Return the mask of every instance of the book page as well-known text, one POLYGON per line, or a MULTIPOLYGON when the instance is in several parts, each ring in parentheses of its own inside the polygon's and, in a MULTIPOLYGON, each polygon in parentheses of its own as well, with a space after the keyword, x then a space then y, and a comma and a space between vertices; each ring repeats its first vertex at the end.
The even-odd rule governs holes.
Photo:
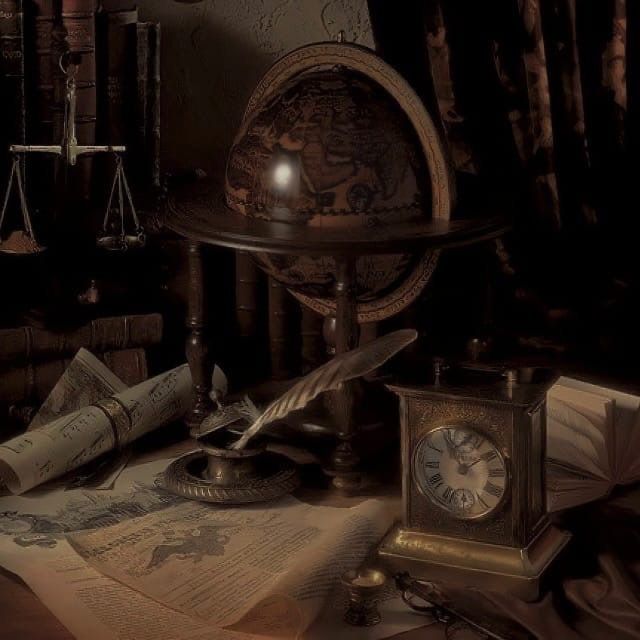
MULTIPOLYGON (((636 408, 633 415, 629 410, 629 416, 628 427, 622 427, 629 430, 628 442, 623 450, 619 452, 619 463, 617 469, 617 482, 624 485, 634 483, 640 481, 640 409, 636 408)), ((637 397, 631 396, 635 399, 637 397)))
POLYGON ((585 471, 599 478, 610 479, 612 475, 609 458, 609 443, 612 436, 612 401, 604 397, 569 388, 557 383, 549 391, 547 397, 547 458, 585 471))
POLYGON ((101 572, 176 610, 216 626, 286 638, 297 637, 309 627, 321 610, 325 600, 344 571, 358 566, 391 525, 395 515, 389 504, 379 500, 369 500, 349 509, 310 506, 290 497, 276 502, 252 507, 218 509, 195 503, 183 503, 168 509, 97 531, 74 534, 68 538, 74 547, 90 564, 101 572))
POLYGON ((638 416, 640 409, 640 397, 635 395, 574 379, 561 376, 557 383, 569 388, 601 396, 614 401, 613 420, 615 435, 614 441, 616 446, 612 448, 613 460, 613 477, 616 483, 624 484, 640 480, 640 460, 636 452, 640 450, 640 422, 638 416))
POLYGON ((547 460, 545 472, 547 511, 554 512, 573 507, 605 497, 611 488, 611 483, 607 480, 599 478, 579 469, 547 460))

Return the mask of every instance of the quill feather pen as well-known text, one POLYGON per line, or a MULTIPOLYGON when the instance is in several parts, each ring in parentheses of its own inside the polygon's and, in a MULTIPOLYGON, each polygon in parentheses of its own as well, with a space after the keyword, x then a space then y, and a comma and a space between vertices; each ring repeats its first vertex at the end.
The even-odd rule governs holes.
POLYGON ((263 426, 284 417, 293 411, 304 408, 307 404, 321 393, 339 388, 342 383, 367 374, 376 369, 416 339, 418 333, 412 329, 405 329, 390 333, 365 345, 339 355, 301 379, 279 398, 270 404, 260 416, 231 447, 236 450, 243 449, 252 437, 259 433, 263 426))

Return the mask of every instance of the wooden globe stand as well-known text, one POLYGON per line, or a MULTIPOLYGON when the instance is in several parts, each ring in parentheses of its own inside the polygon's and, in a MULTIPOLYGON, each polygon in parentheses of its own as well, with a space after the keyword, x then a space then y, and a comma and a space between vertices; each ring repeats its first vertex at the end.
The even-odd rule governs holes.
MULTIPOLYGON (((500 236, 508 229, 508 222, 502 217, 478 219, 427 219, 386 227, 367 228, 352 234, 329 228, 297 227, 284 223, 247 218, 226 208, 221 188, 202 182, 177 192, 169 200, 166 225, 187 240, 189 283, 187 326, 190 332, 187 340, 186 353, 192 375, 194 388, 194 404, 187 421, 189 427, 197 427, 214 408, 209 396, 211 389, 211 375, 215 359, 208 336, 208 323, 205 312, 208 287, 202 260, 203 245, 212 245, 245 251, 303 256, 332 256, 336 262, 335 309, 335 332, 330 325, 327 334, 335 337, 335 349, 338 354, 354 348, 358 340, 358 312, 356 296, 356 261, 360 256, 405 253, 421 254, 426 251, 474 244, 500 236)), ((334 396, 331 403, 338 441, 326 469, 336 487, 347 489, 359 486, 359 458, 352 443, 359 429, 353 418, 353 401, 352 385, 346 384, 334 396)))

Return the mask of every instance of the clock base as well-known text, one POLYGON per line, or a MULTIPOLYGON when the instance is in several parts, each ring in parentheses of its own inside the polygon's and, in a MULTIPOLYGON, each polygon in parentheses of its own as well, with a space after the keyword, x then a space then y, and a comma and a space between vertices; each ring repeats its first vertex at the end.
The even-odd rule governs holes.
POLYGON ((414 578, 509 593, 523 600, 530 601, 538 598, 542 576, 570 539, 570 534, 549 525, 525 548, 517 548, 419 532, 396 525, 387 535, 378 549, 379 558, 394 572, 408 571, 414 578))

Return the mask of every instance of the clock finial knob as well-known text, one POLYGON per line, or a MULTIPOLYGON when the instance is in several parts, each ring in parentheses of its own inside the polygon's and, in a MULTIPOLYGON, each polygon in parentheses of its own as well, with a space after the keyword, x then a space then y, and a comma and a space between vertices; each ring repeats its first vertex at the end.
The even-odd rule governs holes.
POLYGON ((440 385, 441 381, 441 377, 444 372, 447 368, 445 359, 441 357, 434 357, 432 361, 433 367, 433 376, 434 380, 433 384, 436 386, 440 385))

